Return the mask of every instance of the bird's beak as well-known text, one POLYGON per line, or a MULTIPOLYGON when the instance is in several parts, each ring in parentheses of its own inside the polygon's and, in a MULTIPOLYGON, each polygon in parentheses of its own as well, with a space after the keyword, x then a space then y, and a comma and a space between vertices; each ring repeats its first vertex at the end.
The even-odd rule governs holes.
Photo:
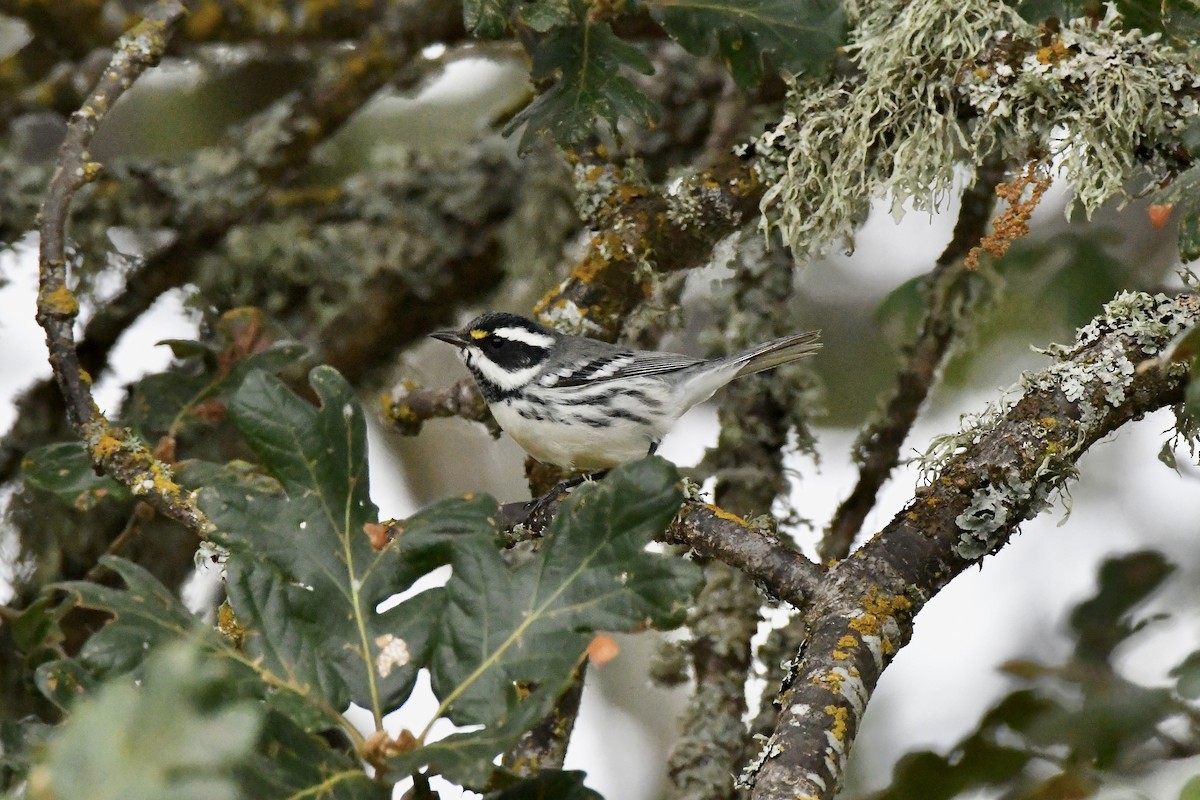
POLYGON ((429 337, 451 344, 460 349, 466 347, 470 342, 458 332, 451 330, 444 330, 431 333, 429 337))

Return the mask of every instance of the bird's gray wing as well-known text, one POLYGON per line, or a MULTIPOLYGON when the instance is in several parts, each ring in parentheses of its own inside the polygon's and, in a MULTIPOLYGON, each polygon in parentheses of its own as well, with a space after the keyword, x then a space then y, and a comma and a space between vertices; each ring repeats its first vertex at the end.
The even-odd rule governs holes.
POLYGON ((617 381, 630 378, 665 374, 679 371, 704 363, 705 359, 699 359, 679 354, 648 351, 617 350, 612 352, 596 354, 592 357, 582 359, 575 365, 552 373, 553 383, 547 384, 556 387, 570 387, 602 382, 617 381))

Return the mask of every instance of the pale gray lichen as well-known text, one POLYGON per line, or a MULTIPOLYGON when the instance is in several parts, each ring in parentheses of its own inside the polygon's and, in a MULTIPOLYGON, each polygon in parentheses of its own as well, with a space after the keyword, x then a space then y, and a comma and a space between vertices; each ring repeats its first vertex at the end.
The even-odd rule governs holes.
MULTIPOLYGON (((1053 346, 1046 351, 1059 359, 1044 370, 1022 376, 1021 392, 1058 392, 1076 407, 1077 414, 1026 420, 1010 420, 1013 441, 1018 442, 1018 456, 1010 465, 993 464, 985 482, 972 491, 967 506, 954 520, 961 533, 955 549, 962 558, 975 559, 994 549, 1004 531, 1049 505, 1049 498, 1077 473, 1071 457, 1098 434, 1097 427, 1112 410, 1127 401, 1133 380, 1144 367, 1186 371, 1186 364, 1160 365, 1149 359, 1196 320, 1199 310, 1196 298, 1123 292, 1104 307, 1104 314, 1079 330, 1073 346, 1053 346), (1126 352, 1130 339, 1147 355, 1146 365, 1135 364, 1126 352)), ((983 415, 965 417, 960 432, 937 439, 924 456, 922 467, 928 481, 953 459, 994 430, 1014 405, 1008 398, 992 405, 983 415)))
MULTIPOLYGON (((1101 419, 1111 409, 1119 406, 1126 400, 1128 388, 1139 370, 1126 354, 1119 339, 1113 336, 1107 346, 1096 350, 1083 359, 1063 358, 1041 372, 1023 374, 1022 385, 1027 389, 1060 390, 1068 401, 1076 403, 1079 409, 1078 426, 1084 431, 1101 419)), ((1093 346, 1107 333, 1117 333, 1134 339, 1147 358, 1156 354, 1191 322, 1195 313, 1178 298, 1134 292, 1122 292, 1104 306, 1104 314, 1079 330, 1073 348, 1053 348, 1050 352, 1060 355, 1093 346)))
POLYGON ((753 142, 760 176, 769 187, 762 202, 764 228, 779 228, 798 258, 851 238, 874 198, 891 197, 895 213, 907 203, 917 210, 934 211, 959 178, 968 177, 990 154, 1033 154, 1057 159, 1080 205, 1089 214, 1109 198, 1125 196, 1134 166, 1143 166, 1150 178, 1161 178, 1167 167, 1159 153, 1179 142, 1185 127, 1200 111, 1195 98, 1200 81, 1184 57, 1152 35, 1122 30, 1120 16, 1111 6, 1103 19, 1071 20, 1045 44, 1041 29, 1021 19, 1011 6, 980 0, 951 4, 936 0, 875 3, 861 19, 846 49, 860 71, 824 85, 792 82, 781 121, 753 142))
MULTIPOLYGON (((1000 479, 974 490, 968 507, 954 519, 961 533, 954 549, 962 558, 971 560, 981 557, 995 548, 1006 528, 1040 511, 1049 506, 1049 496, 1058 482, 1065 478, 1066 474, 1056 475, 1050 482, 1043 482, 1037 473, 1030 479, 1024 479, 1016 468, 1009 468, 1000 479)), ((1049 466, 1043 461, 1043 468, 1049 466)))
POLYGON ((769 760, 779 755, 784 751, 776 736, 768 737, 762 734, 754 734, 753 738, 760 743, 761 747, 757 756, 746 764, 735 780, 734 785, 736 789, 752 789, 759 773, 769 760))

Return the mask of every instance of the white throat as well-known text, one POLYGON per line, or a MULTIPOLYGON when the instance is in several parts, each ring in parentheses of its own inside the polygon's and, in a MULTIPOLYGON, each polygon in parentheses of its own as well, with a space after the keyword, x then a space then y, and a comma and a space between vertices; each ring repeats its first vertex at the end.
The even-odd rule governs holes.
MULTIPOLYGON (((467 347, 461 351, 463 358, 467 365, 477 370, 484 378, 504 392, 512 391, 529 383, 542 369, 542 364, 537 364, 515 371, 509 371, 500 367, 484 356, 477 348, 467 347)), ((533 337, 539 334, 528 334, 533 337)), ((503 329, 507 330, 520 330, 518 329, 503 329)))

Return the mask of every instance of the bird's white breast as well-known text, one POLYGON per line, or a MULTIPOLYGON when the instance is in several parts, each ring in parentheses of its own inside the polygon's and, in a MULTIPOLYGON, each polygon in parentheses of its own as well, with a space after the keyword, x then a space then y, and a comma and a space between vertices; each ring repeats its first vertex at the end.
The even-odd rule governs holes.
POLYGON ((583 471, 598 471, 639 459, 647 454, 652 444, 659 438, 652 427, 623 419, 610 419, 604 428, 556 419, 536 419, 521 415, 513 405, 521 400, 502 400, 490 406, 493 415, 502 428, 527 452, 541 462, 583 471))

